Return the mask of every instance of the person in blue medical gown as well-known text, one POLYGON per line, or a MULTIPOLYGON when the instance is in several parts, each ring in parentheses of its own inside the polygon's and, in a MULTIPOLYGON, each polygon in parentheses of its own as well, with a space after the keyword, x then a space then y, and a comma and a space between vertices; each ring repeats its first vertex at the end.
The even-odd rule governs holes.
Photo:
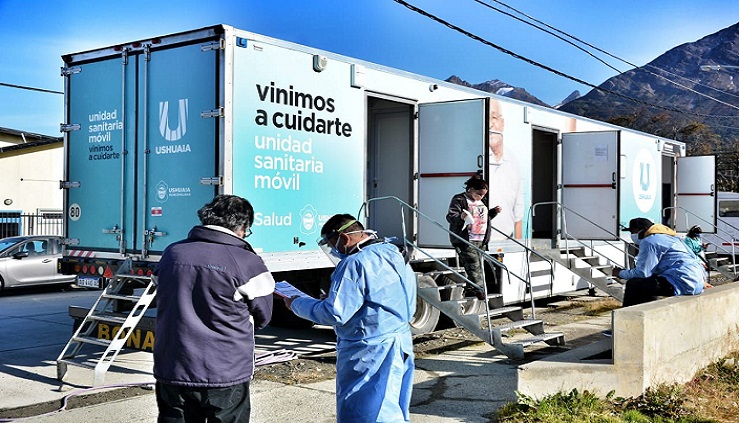
POLYGON ((284 300, 286 304, 296 315, 323 325, 333 325, 337 335, 337 421, 341 423, 356 422, 410 422, 409 406, 412 390, 414 359, 412 340, 409 323, 414 314, 416 305, 416 277, 398 247, 386 239, 378 239, 374 231, 365 230, 361 223, 348 214, 336 214, 323 225, 319 243, 337 265, 331 277, 331 286, 326 298, 320 300, 308 297, 295 297, 284 300))

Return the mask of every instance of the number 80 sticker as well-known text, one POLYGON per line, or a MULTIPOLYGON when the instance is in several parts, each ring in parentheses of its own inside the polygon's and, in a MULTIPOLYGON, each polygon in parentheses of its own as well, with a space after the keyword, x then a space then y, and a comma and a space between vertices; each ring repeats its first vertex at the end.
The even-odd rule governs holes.
POLYGON ((75 221, 79 220, 81 216, 81 208, 77 203, 73 203, 75 204, 70 205, 68 212, 68 216, 70 220, 75 221))

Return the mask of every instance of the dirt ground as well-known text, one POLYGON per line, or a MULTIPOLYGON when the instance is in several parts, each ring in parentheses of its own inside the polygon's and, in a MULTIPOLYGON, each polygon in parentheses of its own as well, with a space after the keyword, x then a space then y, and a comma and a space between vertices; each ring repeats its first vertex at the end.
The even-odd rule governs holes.
MULTIPOLYGON (((266 380, 288 384, 299 384, 331 379, 335 378, 335 369, 336 357, 334 351, 323 354, 257 367, 254 376, 255 380, 266 380)), ((537 318, 543 320, 546 326, 555 326, 590 318, 602 304, 604 311, 619 303, 609 297, 563 297, 559 296, 537 304, 537 318)), ((453 327, 427 334, 416 336, 414 340, 414 350, 418 358, 460 348, 483 342, 465 329, 453 327)), ((151 387, 131 387, 68 398, 66 409, 77 408, 152 393, 151 387)), ((59 409, 62 405, 60 400, 16 409, 0 410, 0 418, 17 418, 35 416, 59 409)), ((524 309, 526 314, 530 315, 530 309, 524 309)))
MULTIPOLYGON (((256 380, 266 380, 288 384, 297 384, 313 382, 334 378, 336 358, 335 353, 326 354, 258 367, 254 376, 256 380)), ((564 297, 560 296, 537 303, 536 318, 545 322, 545 326, 557 326, 589 318, 598 313, 605 313, 621 305, 615 300, 608 297, 585 297, 581 296, 571 297, 564 297)), ((463 328, 453 327, 414 337, 414 351, 417 358, 461 348, 468 345, 484 342, 463 328)), ((528 317, 530 313, 530 308, 524 310, 528 317)), ((571 344, 566 349, 572 348, 577 345, 571 344)))

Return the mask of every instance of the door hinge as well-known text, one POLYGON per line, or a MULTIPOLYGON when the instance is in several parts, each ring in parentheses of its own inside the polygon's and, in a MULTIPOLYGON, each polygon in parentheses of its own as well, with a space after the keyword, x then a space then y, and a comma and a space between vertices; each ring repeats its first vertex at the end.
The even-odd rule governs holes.
POLYGON ((218 107, 218 108, 210 110, 202 111, 200 114, 201 118, 203 118, 224 117, 224 108, 222 107, 218 107))
POLYGON ((78 67, 72 67, 70 68, 66 67, 62 67, 61 70, 61 76, 68 76, 74 74, 80 73, 82 68, 78 67))
POLYGON ((214 50, 221 50, 225 49, 225 41, 224 39, 220 39, 217 41, 215 41, 207 44, 201 45, 201 51, 204 52, 214 50))
POLYGON ((60 181, 60 189, 64 189, 79 188, 81 185, 79 181, 60 181))
POLYGON ((218 176, 216 177, 209 177, 201 178, 200 180, 200 184, 203 185, 210 185, 221 186, 223 185, 223 181, 222 176, 218 176))
POLYGON ((80 124, 60 124, 60 132, 69 132, 82 129, 80 124))

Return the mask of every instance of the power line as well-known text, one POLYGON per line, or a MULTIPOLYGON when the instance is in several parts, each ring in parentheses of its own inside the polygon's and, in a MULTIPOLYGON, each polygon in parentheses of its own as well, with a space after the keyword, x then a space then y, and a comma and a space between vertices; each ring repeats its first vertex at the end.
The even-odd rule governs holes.
MULTIPOLYGON (((581 39, 550 25, 498 0, 490 0, 518 13, 523 16, 556 32, 572 39, 612 58, 627 64, 638 70, 642 71, 664 80, 679 87, 722 104, 739 110, 739 107, 698 91, 650 71, 645 68, 648 67, 652 68, 660 72, 686 80, 692 83, 718 92, 727 95, 738 98, 735 94, 727 92, 680 75, 675 74, 668 71, 649 64, 643 67, 641 67, 581 39)), ((624 73, 624 72, 612 66, 603 60, 597 57, 590 52, 568 40, 545 29, 524 20, 509 13, 487 4, 479 0, 472 0, 500 13, 504 14, 536 28, 564 41, 579 49, 619 73, 624 73)))
POLYGON ((498 50, 513 57, 550 72, 605 93, 611 94, 649 107, 660 109, 677 113, 707 118, 737 118, 736 116, 726 115, 711 115, 689 112, 669 107, 651 103, 611 90, 603 88, 540 63, 493 43, 481 37, 466 30, 412 5, 402 0, 392 0, 415 12, 427 17, 452 29, 466 36, 498 50))
POLYGON ((11 84, 0 82, 0 86, 6 86, 6 87, 22 89, 42 92, 56 94, 64 94, 64 92, 51 90, 40 88, 11 84))

